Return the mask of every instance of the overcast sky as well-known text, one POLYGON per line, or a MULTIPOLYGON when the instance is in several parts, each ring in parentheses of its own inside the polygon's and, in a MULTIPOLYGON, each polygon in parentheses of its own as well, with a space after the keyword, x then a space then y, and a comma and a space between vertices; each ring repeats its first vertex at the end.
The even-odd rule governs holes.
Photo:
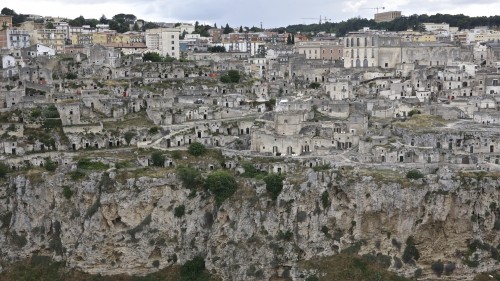
POLYGON ((232 26, 260 26, 261 21, 264 28, 279 27, 292 24, 311 23, 319 21, 320 15, 334 21, 339 21, 359 16, 366 18, 372 18, 375 11, 374 7, 385 7, 384 11, 399 10, 405 15, 418 14, 426 14, 430 15, 435 13, 464 14, 472 16, 490 16, 500 12, 500 0, 422 0, 418 1, 402 0, 307 0, 303 1, 293 0, 142 0, 8 0, 2 2, 1 6, 13 9, 18 13, 27 14, 36 14, 46 16, 59 16, 73 18, 81 15, 87 18, 98 18, 103 14, 110 18, 114 15, 120 13, 134 14, 139 18, 149 21, 180 22, 191 22, 198 21, 211 24, 216 23, 220 26, 228 23, 232 26))

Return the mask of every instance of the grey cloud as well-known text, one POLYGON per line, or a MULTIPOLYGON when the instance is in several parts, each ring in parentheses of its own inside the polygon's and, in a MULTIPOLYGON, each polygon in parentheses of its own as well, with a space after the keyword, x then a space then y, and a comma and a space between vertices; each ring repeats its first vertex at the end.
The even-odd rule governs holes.
POLYGON ((259 26, 262 20, 264 27, 276 27, 304 23, 315 23, 315 19, 306 20, 301 18, 319 18, 319 16, 330 18, 334 21, 339 21, 358 16, 372 18, 375 10, 362 9, 385 5, 386 11, 393 10, 401 10, 406 15, 425 13, 430 14, 455 12, 467 14, 476 13, 492 14, 500 9, 499 1, 483 0, 478 0, 473 3, 468 0, 423 0, 419 1, 403 0, 387 0, 379 2, 374 2, 366 0, 310 0, 306 1, 290 0, 255 0, 251 1, 223 0, 71 0, 22 0, 22 3, 11 2, 14 9, 21 13, 32 4, 48 3, 47 10, 39 11, 45 15, 53 15, 54 11, 53 6, 57 5, 56 15, 70 14, 76 10, 85 17, 98 17, 103 14, 110 17, 118 13, 133 13, 138 17, 146 20, 169 21, 197 21, 211 23, 215 22, 220 26, 229 23, 232 27, 243 26, 259 26), (109 10, 96 11, 97 7, 104 7, 109 10), (111 8, 113 3, 117 4, 116 10, 111 8), (91 11, 95 14, 84 14, 91 11))

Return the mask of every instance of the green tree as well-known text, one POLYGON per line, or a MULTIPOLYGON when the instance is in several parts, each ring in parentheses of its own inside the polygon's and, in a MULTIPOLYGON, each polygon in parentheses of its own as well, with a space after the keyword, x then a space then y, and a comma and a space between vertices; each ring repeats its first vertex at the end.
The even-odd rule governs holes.
POLYGON ((200 156, 205 154, 206 152, 206 147, 202 144, 198 142, 194 142, 190 144, 188 148, 188 153, 194 156, 200 156))
POLYGON ((416 109, 412 109, 408 114, 409 117, 412 117, 414 115, 421 114, 421 111, 416 109))
POLYGON ((176 170, 177 175, 180 180, 185 188, 192 189, 192 190, 202 186, 203 184, 203 180, 200 172, 197 170, 193 168, 184 166, 178 166, 176 170))
POLYGON ((324 209, 328 208, 330 206, 331 202, 330 200, 328 191, 324 191, 322 194, 321 199, 322 205, 324 209))
POLYGON ((124 136, 125 140, 128 146, 129 144, 130 146, 131 141, 136 135, 136 133, 131 131, 129 131, 124 134, 124 136))
POLYGON ((437 277, 441 277, 442 274, 444 269, 444 265, 440 260, 435 262, 434 261, 431 265, 431 268, 433 271, 437 276, 437 277))
POLYGON ((243 163, 242 166, 244 168, 244 172, 241 176, 249 178, 251 178, 255 177, 258 173, 257 169, 255 167, 252 163, 250 163, 246 162, 248 163, 243 163))
POLYGON ((411 170, 407 172, 406 177, 409 179, 417 179, 424 178, 424 175, 418 170, 411 170))
POLYGON ((46 29, 55 29, 55 28, 52 22, 47 22, 45 26, 46 29))
POLYGON ((135 15, 131 14, 125 14, 121 13, 119 14, 115 14, 117 15, 113 16, 113 20, 114 20, 121 23, 126 23, 135 22, 137 18, 135 15))
POLYGON ((228 172, 223 170, 219 170, 210 174, 205 181, 205 187, 210 191, 211 191, 215 198, 216 204, 219 206, 228 198, 233 195, 237 188, 237 183, 233 176, 228 172))
POLYGON ((209 280, 209 276, 208 275, 205 271, 205 262, 203 258, 199 256, 198 256, 188 261, 183 265, 181 266, 180 273, 181 281, 202 281, 209 280))
POLYGON ((80 27, 84 25, 85 25, 85 18, 82 16, 80 16, 74 19, 69 21, 68 24, 71 26, 80 27))
POLYGON ((53 161, 49 158, 46 158, 44 165, 44 166, 46 170, 51 172, 55 171, 57 167, 57 163, 53 161))
POLYGON ((420 255, 418 250, 416 247, 412 236, 407 237, 406 245, 402 257, 403 262, 408 264, 412 264, 420 258, 420 255))
POLYGON ((27 17, 26 15, 18 14, 13 10, 5 7, 1 10, 0 14, 12 16, 12 22, 15 26, 16 25, 25 21, 27 17))
POLYGON ((215 46, 211 47, 208 47, 207 50, 208 52, 221 53, 226 52, 226 48, 223 46, 215 46))
POLYGON ((155 166, 160 167, 164 167, 165 157, 160 151, 156 151, 151 154, 152 161, 152 165, 155 166))
POLYGON ((100 17, 99 22, 102 24, 107 24, 108 22, 108 20, 104 14, 100 17))
POLYGON ((180 39, 183 40, 185 39, 185 37, 188 33, 185 29, 180 36, 180 39))
POLYGON ((72 197, 73 193, 73 192, 69 186, 63 186, 63 195, 66 199, 70 199, 72 197))
POLYGON ((240 81, 241 77, 241 76, 238 70, 229 70, 227 75, 228 75, 229 78, 232 83, 238 83, 240 81))
POLYGON ((223 34, 228 34, 234 32, 234 29, 230 28, 228 24, 227 23, 223 30, 223 34))
POLYGON ((9 170, 9 167, 3 163, 1 161, 0 164, 0 178, 5 178, 5 177, 7 174, 9 170))
POLYGON ((239 33, 243 33, 244 31, 243 32, 243 28, 244 27, 240 26, 239 31, 239 33))
POLYGON ((264 178, 264 182, 266 183, 266 189, 268 193, 272 200, 276 200, 283 188, 283 184, 284 176, 280 174, 270 174, 264 178))
POLYGON ((86 19, 85 22, 86 25, 88 25, 93 28, 96 28, 97 24, 99 24, 99 20, 95 19, 86 19))
POLYGON ((143 31, 150 29, 158 28, 160 26, 157 24, 152 22, 148 22, 144 24, 142 30, 143 28, 143 31))
POLYGON ((163 60, 163 57, 158 53, 154 52, 148 52, 143 54, 143 61, 160 62, 164 61, 163 60))
POLYGON ((223 75, 220 77, 220 81, 223 83, 231 83, 231 80, 228 75, 223 75))
POLYGON ((17 13, 13 10, 6 7, 4 7, 0 12, 1 14, 11 16, 17 15, 17 13))
POLYGON ((312 89, 316 89, 320 88, 321 84, 317 82, 312 82, 308 87, 312 89))
POLYGON ((78 78, 77 74, 73 73, 67 73, 65 76, 65 78, 69 80, 73 80, 78 78))
POLYGON ((185 206, 183 205, 181 205, 174 208, 174 216, 179 218, 183 216, 184 216, 185 212, 185 206))

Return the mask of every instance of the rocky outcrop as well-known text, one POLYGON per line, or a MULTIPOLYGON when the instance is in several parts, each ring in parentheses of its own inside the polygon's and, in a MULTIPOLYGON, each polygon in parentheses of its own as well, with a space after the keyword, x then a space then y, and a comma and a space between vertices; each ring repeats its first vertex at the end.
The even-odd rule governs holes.
POLYGON ((218 208, 207 191, 199 190, 195 193, 182 187, 171 173, 161 178, 143 177, 126 179, 118 177, 116 169, 101 173, 93 173, 80 180, 73 181, 65 173, 47 173, 18 175, 2 183, 0 189, 0 251, 4 267, 10 262, 34 255, 48 255, 57 260, 65 260, 69 266, 91 273, 110 274, 145 274, 173 264, 181 264, 197 255, 205 257, 207 268, 216 272, 226 280, 261 280, 286 274, 295 280, 303 280, 306 270, 299 266, 299 262, 315 257, 328 256, 347 251, 390 258, 390 269, 408 277, 413 276, 417 269, 423 269, 423 278, 435 276, 430 266, 437 261, 455 265, 447 277, 451 280, 471 280, 476 273, 500 268, 497 264, 500 222, 498 206, 500 181, 495 174, 479 173, 452 173, 444 167, 422 179, 408 181, 404 174, 393 171, 364 170, 344 167, 340 170, 306 171, 302 181, 287 178, 283 191, 276 201, 271 200, 262 181, 239 178, 239 190, 218 208), (419 256, 405 252, 407 238, 411 236, 419 256), (175 210, 183 204, 185 212, 175 210))

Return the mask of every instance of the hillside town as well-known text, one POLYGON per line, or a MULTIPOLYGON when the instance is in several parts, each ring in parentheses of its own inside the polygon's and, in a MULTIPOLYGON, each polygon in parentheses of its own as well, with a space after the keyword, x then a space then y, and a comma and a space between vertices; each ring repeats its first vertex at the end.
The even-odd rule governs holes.
MULTIPOLYGON (((36 274, 21 267, 20 274, 10 265, 26 260, 33 267, 55 261, 65 275, 72 268, 84 274, 119 276, 115 280, 145 280, 132 278, 174 269, 170 280, 436 280, 487 280, 500 279, 500 225, 499 189, 500 173, 500 28, 491 21, 489 26, 460 27, 441 22, 422 22, 400 32, 372 27, 410 19, 398 11, 377 11, 369 26, 335 32, 298 31, 294 28, 264 28, 184 22, 150 22, 129 14, 118 14, 109 19, 68 18, 21 14, 4 7, 0 16, 0 246, 0 281, 36 274), (199 272, 189 277, 193 268, 199 272)), ((320 16, 317 28, 331 23, 320 16)), ((36 277, 21 280, 71 280, 36 277)))
MULTIPOLYGON (((40 167, 48 156, 64 166, 72 163, 70 152, 88 149, 184 149, 193 142, 220 149, 229 155, 261 156, 299 159, 306 165, 354 163, 373 165, 411 164, 423 168, 428 164, 448 164, 463 169, 497 170, 500 166, 499 122, 500 31, 481 27, 470 30, 463 30, 439 23, 425 23, 425 31, 388 32, 366 28, 339 38, 332 34, 303 35, 265 31, 228 32, 222 28, 209 28, 202 37, 192 24, 169 24, 139 32, 145 21, 137 20, 129 25, 132 31, 118 33, 105 24, 72 26, 63 18, 31 16, 14 27, 11 16, 2 15, 0 84, 1 130, 1 157, 13 170, 28 164, 40 167), (146 58, 151 52, 170 61, 153 62, 146 58)), ((139 164, 148 166, 151 160, 137 158, 139 164)), ((285 172, 287 167, 277 163, 275 169, 285 172)))

